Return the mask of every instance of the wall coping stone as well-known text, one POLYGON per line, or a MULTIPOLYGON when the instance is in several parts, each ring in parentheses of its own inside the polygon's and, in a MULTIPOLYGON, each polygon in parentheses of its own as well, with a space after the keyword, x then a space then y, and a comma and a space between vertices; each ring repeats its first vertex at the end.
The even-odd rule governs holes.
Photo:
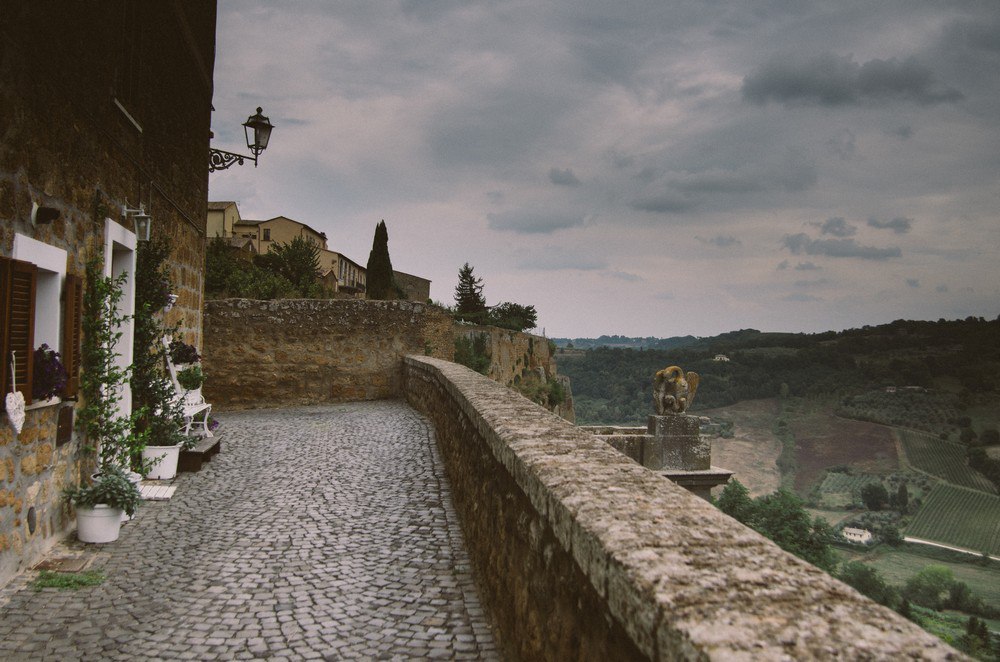
POLYGON ((406 370, 437 383, 460 408, 573 559, 637 646, 650 659, 786 660, 791 659, 967 659, 936 637, 797 557, 651 470, 643 468, 591 434, 572 425, 510 390, 458 364, 411 354, 404 359, 406 370))

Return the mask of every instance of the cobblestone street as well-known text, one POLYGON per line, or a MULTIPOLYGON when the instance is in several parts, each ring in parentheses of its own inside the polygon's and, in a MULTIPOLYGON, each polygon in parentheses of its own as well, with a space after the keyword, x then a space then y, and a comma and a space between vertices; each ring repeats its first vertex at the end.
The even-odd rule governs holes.
POLYGON ((25 572, 0 591, 0 659, 32 660, 249 659, 494 659, 498 656, 473 581, 442 465, 429 424, 400 400, 222 414, 223 450, 197 473, 179 475, 175 497, 168 501, 144 503, 135 520, 123 526, 120 540, 109 545, 83 545, 72 537, 49 555, 82 557, 107 577, 101 585, 73 590, 33 590, 27 585, 38 573, 25 572))

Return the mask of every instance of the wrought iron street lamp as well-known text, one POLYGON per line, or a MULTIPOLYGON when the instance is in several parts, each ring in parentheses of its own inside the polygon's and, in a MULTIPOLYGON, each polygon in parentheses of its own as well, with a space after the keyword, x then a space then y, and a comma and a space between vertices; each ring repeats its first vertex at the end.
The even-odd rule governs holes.
POLYGON ((247 145, 253 156, 243 155, 213 148, 210 148, 209 172, 226 169, 235 164, 243 165, 245 160, 252 160, 256 168, 259 154, 266 149, 273 126, 267 117, 262 115, 262 108, 258 107, 255 115, 250 116, 244 124, 245 134, 247 145))

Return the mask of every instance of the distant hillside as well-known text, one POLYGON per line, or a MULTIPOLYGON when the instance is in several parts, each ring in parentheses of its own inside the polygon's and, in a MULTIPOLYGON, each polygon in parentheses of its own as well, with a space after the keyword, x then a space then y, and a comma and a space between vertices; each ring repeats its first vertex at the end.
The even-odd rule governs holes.
POLYGON ((671 349, 686 346, 698 341, 698 337, 692 336, 673 337, 664 339, 653 337, 640 338, 636 337, 627 337, 619 335, 603 335, 597 338, 551 338, 556 345, 561 348, 586 350, 601 347, 621 349, 671 349))
MULTIPOLYGON (((970 404, 978 397, 1000 391, 1000 320, 971 319, 933 322, 899 320, 885 325, 818 334, 766 333, 749 328, 708 338, 632 339, 616 336, 571 340, 574 351, 557 350, 558 370, 572 379, 578 421, 582 424, 641 424, 651 410, 651 382, 655 371, 673 363, 701 374, 701 382, 694 409, 724 406, 743 400, 785 395, 802 396, 834 396, 844 399, 843 406, 855 415, 865 393, 890 387, 918 386, 930 390, 949 402, 970 404), (609 343, 641 342, 643 349, 609 347, 609 343), (658 343, 673 343, 668 349, 653 347, 658 343), (589 342, 595 348, 578 351, 589 342)), ((554 339, 557 345, 568 348, 570 340, 554 339)))

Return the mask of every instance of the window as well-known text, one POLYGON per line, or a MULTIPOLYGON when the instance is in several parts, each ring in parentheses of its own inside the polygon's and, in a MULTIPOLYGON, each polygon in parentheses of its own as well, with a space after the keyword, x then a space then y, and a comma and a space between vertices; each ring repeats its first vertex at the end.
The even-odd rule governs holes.
POLYGON ((268 241, 270 241, 271 238, 270 233, 270 229, 263 229, 263 240, 268 241))
POLYGON ((0 385, 4 394, 11 391, 10 373, 11 351, 15 356, 17 389, 25 395, 26 404, 32 401, 34 350, 44 343, 60 353, 68 374, 65 396, 75 396, 78 383, 82 313, 82 278, 66 274, 67 252, 20 234, 14 234, 13 258, 0 258, 0 351, 5 360, 0 385))

